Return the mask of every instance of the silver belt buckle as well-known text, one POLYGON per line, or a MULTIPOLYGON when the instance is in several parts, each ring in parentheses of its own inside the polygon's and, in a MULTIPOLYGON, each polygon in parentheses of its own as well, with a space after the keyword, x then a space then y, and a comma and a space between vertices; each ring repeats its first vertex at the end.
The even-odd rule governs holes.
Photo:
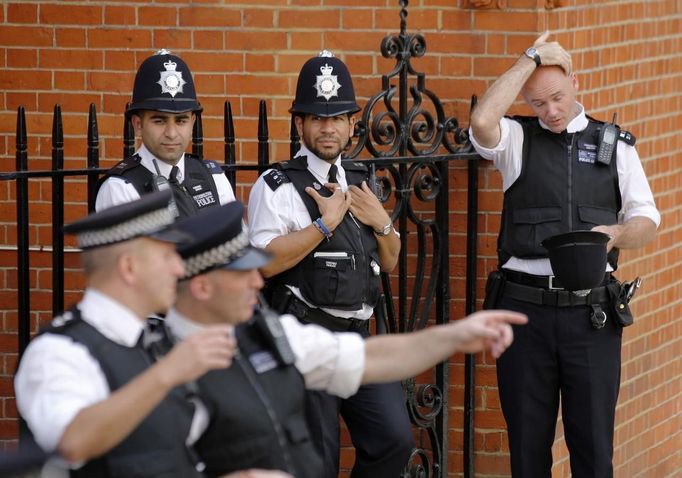
POLYGON ((548 275, 548 289, 551 290, 563 290, 563 288, 561 287, 555 287, 554 284, 554 280, 555 276, 554 275, 550 275, 549 277, 548 275))

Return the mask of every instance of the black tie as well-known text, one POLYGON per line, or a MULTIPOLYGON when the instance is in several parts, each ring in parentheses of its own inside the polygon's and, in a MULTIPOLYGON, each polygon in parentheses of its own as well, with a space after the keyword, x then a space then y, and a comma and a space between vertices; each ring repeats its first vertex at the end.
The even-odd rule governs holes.
POLYGON ((177 166, 173 166, 170 173, 169 178, 169 182, 177 184, 178 183, 177 176, 179 172, 179 168, 177 166))
POLYGON ((331 183, 336 183, 338 182, 337 177, 337 173, 338 169, 336 165, 332 164, 329 170, 328 175, 328 182, 331 183))

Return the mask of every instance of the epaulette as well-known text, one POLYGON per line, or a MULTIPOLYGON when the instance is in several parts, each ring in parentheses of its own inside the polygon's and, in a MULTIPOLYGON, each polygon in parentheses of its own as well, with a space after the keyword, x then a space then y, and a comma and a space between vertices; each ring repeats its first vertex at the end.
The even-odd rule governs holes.
POLYGON ((215 161, 211 160, 203 160, 204 165, 208 169, 211 174, 223 174, 224 172, 220 164, 215 161))
POLYGON ((342 160, 342 165, 344 170, 349 171, 356 171, 365 172, 369 170, 366 164, 360 161, 342 160))
POLYGON ((286 174, 282 171, 278 169, 272 169, 265 174, 264 174, 263 178, 270 188, 274 191, 280 186, 285 183, 291 182, 286 174))
MULTIPOLYGON (((621 129, 619 125, 615 125, 619 132, 619 136, 618 139, 631 146, 634 146, 637 138, 628 131, 621 129)), ((590 120, 600 124, 606 124, 605 122, 594 118, 588 115, 585 116, 590 120)))
POLYGON ((631 146, 634 146, 636 142, 636 137, 633 135, 628 131, 624 130, 620 130, 619 136, 618 139, 631 146))
POLYGON ((121 161, 112 167, 107 173, 107 175, 122 175, 126 171, 138 167, 141 163, 141 157, 137 153, 121 161))
POLYGON ((292 169, 293 170, 307 170, 307 156, 298 156, 288 161, 285 161, 273 164, 272 167, 276 167, 282 170, 292 169))
POLYGON ((63 312, 62 314, 55 317, 47 324, 41 332, 60 332, 64 330, 70 326, 78 322, 80 315, 73 312, 74 311, 70 309, 63 312))

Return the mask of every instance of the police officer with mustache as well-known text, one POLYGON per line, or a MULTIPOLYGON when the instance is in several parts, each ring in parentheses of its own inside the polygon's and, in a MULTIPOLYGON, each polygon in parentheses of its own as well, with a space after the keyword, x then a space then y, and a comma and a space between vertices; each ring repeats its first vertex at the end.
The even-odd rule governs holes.
MULTIPOLYGON (((303 323, 314 323, 336 332, 355 332, 364 337, 370 336, 368 324, 380 294, 380 271, 392 271, 397 263, 400 243, 389 216, 368 185, 368 171, 362 163, 341 161, 341 155, 353 132, 355 121, 353 114, 361 110, 356 102, 351 75, 344 63, 326 50, 303 65, 298 78, 296 96, 291 109, 302 145, 295 157, 263 173, 254 185, 250 195, 248 211, 251 243, 271 253, 274 259, 260 270, 268 280, 269 300, 277 310, 297 316, 303 323)), ((350 398, 342 400, 322 392, 309 392, 309 421, 313 438, 325 460, 325 477, 337 477, 339 464, 339 412, 347 425, 357 454, 351 477, 395 478, 406 465, 413 447, 410 424, 400 383, 364 385, 350 398)))

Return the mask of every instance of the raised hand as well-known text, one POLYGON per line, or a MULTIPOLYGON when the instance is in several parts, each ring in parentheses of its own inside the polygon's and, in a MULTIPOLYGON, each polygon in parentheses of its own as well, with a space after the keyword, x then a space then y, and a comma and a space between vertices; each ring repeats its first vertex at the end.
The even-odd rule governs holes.
POLYGON ((233 358, 237 351, 237 344, 233 334, 233 327, 229 325, 213 325, 206 328, 189 336, 176 344, 166 356, 158 362, 157 366, 162 367, 165 380, 174 385, 179 385, 194 380, 210 370, 230 367, 233 358))
POLYGON ((364 180, 360 187, 356 186, 349 186, 348 193, 351 199, 350 208, 351 213, 362 223, 371 227, 375 230, 381 230, 384 226, 390 222, 390 217, 379 200, 371 190, 364 180))
POLYGON ((307 187, 306 191, 316 202, 320 211, 322 220, 327 228, 332 231, 342 222, 343 218, 351 203, 350 195, 342 191, 340 185, 336 183, 325 183, 325 187, 333 192, 330 197, 322 197, 313 187, 307 187))
POLYGON ((547 66, 555 65, 561 67, 568 76, 572 73, 572 62, 570 54, 557 42, 547 42, 550 32, 546 31, 536 39, 533 46, 535 47, 538 55, 540 56, 541 64, 547 66))

